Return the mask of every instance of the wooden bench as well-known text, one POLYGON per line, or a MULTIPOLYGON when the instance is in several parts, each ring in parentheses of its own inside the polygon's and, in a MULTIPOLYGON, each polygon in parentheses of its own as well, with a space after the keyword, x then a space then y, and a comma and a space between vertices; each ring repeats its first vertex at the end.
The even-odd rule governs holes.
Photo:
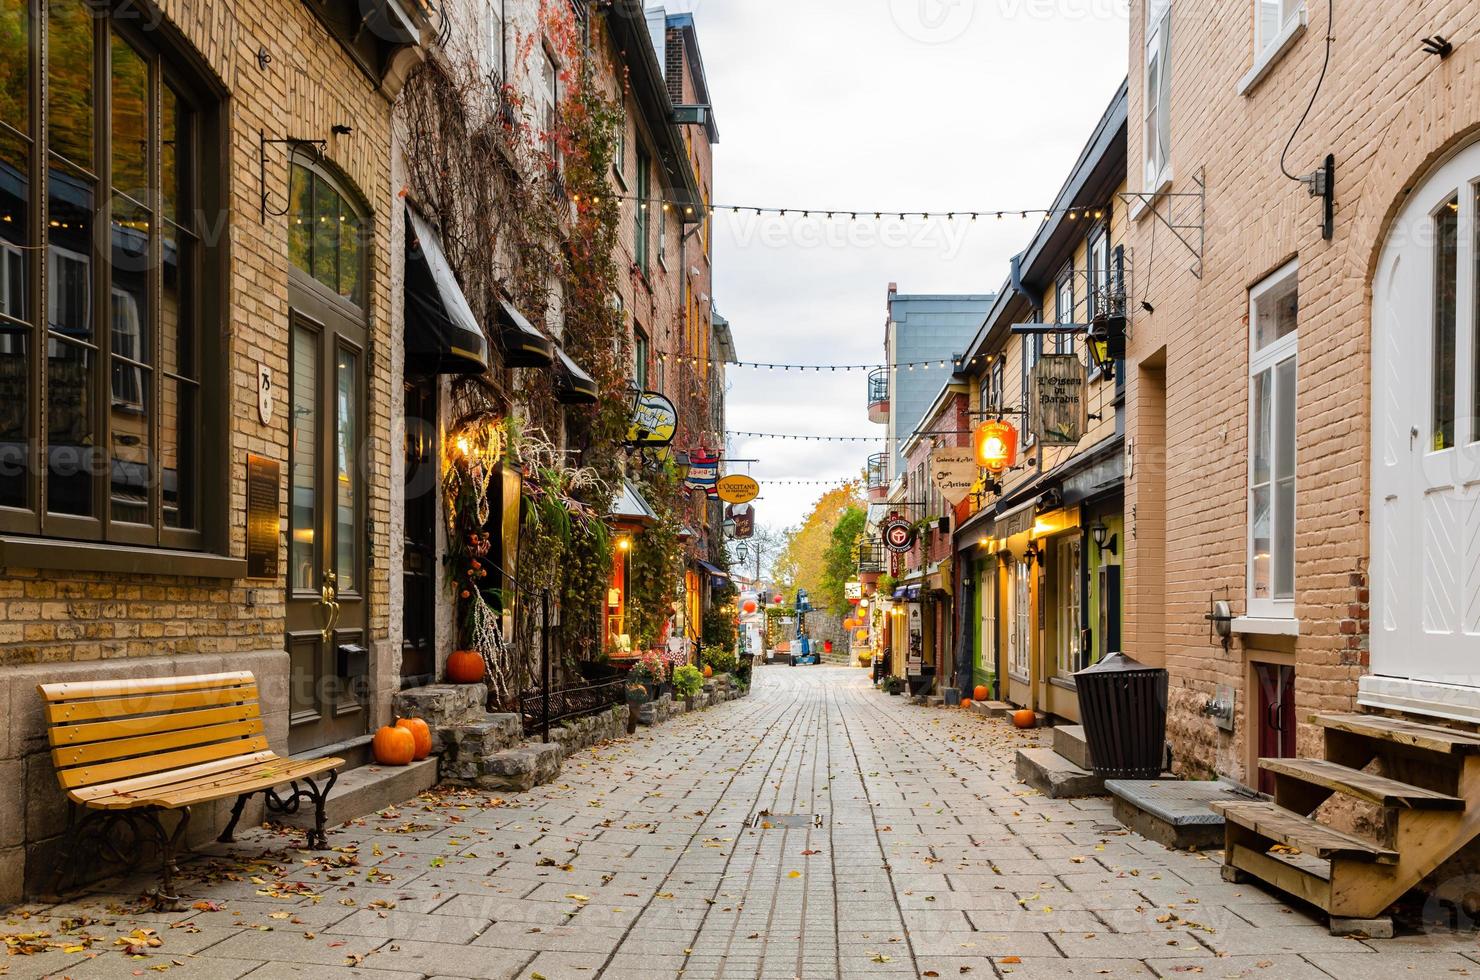
POLYGON ((324 804, 344 761, 338 758, 284 759, 272 752, 265 737, 257 684, 249 671, 115 681, 70 682, 41 685, 55 770, 69 801, 66 854, 55 872, 58 891, 68 871, 77 872, 88 842, 95 844, 103 857, 126 866, 138 862, 141 844, 157 843, 164 859, 159 898, 170 907, 179 904, 173 888, 177 854, 194 805, 236 797, 230 821, 218 839, 229 843, 249 797, 262 792, 271 812, 296 812, 303 801, 315 805, 315 826, 307 832, 307 848, 326 848, 324 804), (169 832, 160 818, 168 810, 178 816, 169 832), (275 787, 288 785, 291 791, 280 795, 275 787), (129 834, 115 834, 125 824, 129 834), (328 774, 321 786, 315 778, 328 774))

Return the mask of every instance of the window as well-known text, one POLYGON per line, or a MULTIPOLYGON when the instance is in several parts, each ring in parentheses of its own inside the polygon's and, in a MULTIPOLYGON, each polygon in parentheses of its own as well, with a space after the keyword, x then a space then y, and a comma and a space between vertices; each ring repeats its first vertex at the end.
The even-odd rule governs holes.
MULTIPOLYGON (((1074 274, 1071 267, 1062 274, 1057 284, 1055 300, 1056 323, 1061 324, 1075 324, 1074 274)), ((1053 336, 1054 352, 1058 354, 1073 354, 1075 349, 1074 335, 1070 333, 1058 333, 1053 336)))
POLYGON ((991 406, 999 409, 1003 407, 1005 391, 1005 360, 1000 355, 993 363, 991 372, 992 382, 992 399, 991 406))
POLYGON ((997 598, 998 567, 996 560, 979 563, 977 574, 980 609, 980 638, 977 664, 981 670, 995 672, 998 668, 996 659, 998 643, 996 612, 997 598))
POLYGON ((1304 0, 1256 0, 1255 37, 1256 59, 1269 57, 1279 44, 1286 29, 1298 19, 1305 6, 1304 0))
POLYGON ((504 0, 488 0, 488 62, 492 76, 500 83, 506 81, 505 29, 504 0))
POLYGON ((1456 376, 1458 324, 1458 281, 1459 199, 1457 195, 1444 203, 1433 216, 1435 251, 1435 279, 1433 308, 1431 450, 1437 452, 1456 446, 1456 376))
POLYGON ((1155 192, 1169 177, 1171 54, 1171 0, 1148 0, 1145 52, 1144 123, 1144 157, 1146 190, 1155 192))
POLYGON ((649 268, 650 227, 649 200, 651 185, 651 163, 649 155, 643 147, 639 146, 636 157, 637 168, 636 183, 637 205, 634 209, 634 262, 645 277, 649 268))
POLYGON ((1057 673, 1062 677, 1069 677, 1082 666, 1082 601, 1081 576, 1082 538, 1072 533, 1060 541, 1057 547, 1058 583, 1058 627, 1057 673))
POLYGON ((1250 296, 1250 397, 1249 522, 1247 602, 1249 617, 1293 618, 1295 565, 1296 437, 1298 326, 1298 266, 1293 262, 1255 287, 1250 296))
POLYGON ((618 181, 624 188, 627 186, 626 181, 628 134, 629 121, 624 114, 618 125, 617 140, 613 156, 613 171, 618 181))
POLYGON ((657 225, 657 255, 660 266, 666 270, 668 267, 666 250, 667 244, 667 205, 654 201, 653 217, 657 225))
MULTIPOLYGON (((1031 334, 1022 336, 1022 363, 1021 406, 1023 413, 1021 417, 1023 426, 1022 443, 1025 448, 1033 445, 1036 441, 1033 431, 1032 395, 1034 369, 1042 353, 1042 334, 1031 334)), ((1029 322, 1041 322, 1041 311, 1035 311, 1029 322)))
POLYGON ((548 50, 541 50, 541 75, 539 83, 537 111, 546 151, 558 165, 560 156, 558 139, 559 119, 558 101, 559 91, 559 69, 553 57, 548 50))
POLYGON ((363 221, 356 208, 339 193, 332 182, 301 158, 291 164, 289 188, 290 207, 289 256, 294 266, 357 307, 364 304, 364 267, 365 257, 363 221))
POLYGON ((650 354, 650 348, 648 336, 639 326, 635 331, 634 348, 634 381, 638 391, 646 391, 648 380, 648 362, 650 354))
POLYGON ((1025 559, 1013 561, 1009 593, 1009 615, 1010 625, 1008 639, 1009 671, 1025 681, 1030 675, 1031 645, 1031 567, 1025 559))
POLYGON ((204 199, 198 174, 209 173, 216 105, 200 101, 211 88, 178 68, 156 33, 138 33, 131 18, 106 16, 80 0, 49 0, 28 4, 2 0, 0 9, 0 129, 0 361, 0 447, 26 447, 0 459, 0 529, 65 538, 184 548, 203 547, 201 476, 202 435, 224 410, 224 394, 203 400, 209 355, 202 343, 219 332, 201 300, 212 263, 196 223, 219 208, 204 199), (29 71, 33 51, 42 51, 47 110, 42 118, 28 111, 40 81, 29 71), (44 186, 49 220, 37 221, 44 186), (36 158, 46 161, 44 174, 31 170, 36 158), (44 272, 45 288, 30 299, 44 272))

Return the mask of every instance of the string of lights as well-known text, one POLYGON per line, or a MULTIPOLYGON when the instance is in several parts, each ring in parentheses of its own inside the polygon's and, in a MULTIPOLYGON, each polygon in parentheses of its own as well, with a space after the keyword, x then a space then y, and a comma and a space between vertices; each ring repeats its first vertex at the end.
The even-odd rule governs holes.
POLYGON ((713 365, 775 371, 822 372, 833 372, 872 371, 887 368, 891 370, 944 370, 961 371, 968 365, 979 362, 990 363, 993 355, 977 355, 963 361, 953 358, 937 358, 926 360, 896 363, 891 365, 878 364, 817 364, 783 363, 748 361, 725 361, 712 357, 707 358, 681 352, 659 351, 656 356, 661 363, 670 359, 696 366, 706 363, 713 365))
POLYGON ((843 436, 769 433, 735 430, 726 430, 726 436, 733 437, 760 439, 806 441, 827 442, 887 442, 887 437, 883 435, 873 436, 843 436))
POLYGON ((681 211, 686 217, 692 217, 703 211, 711 215, 727 213, 789 217, 859 220, 885 220, 936 219, 976 221, 983 218, 1001 220, 1009 218, 1047 220, 1056 215, 1062 215, 1071 220, 1097 220, 1105 216, 1103 207, 1019 208, 992 209, 912 210, 861 208, 775 206, 720 203, 702 204, 669 202, 661 198, 644 198, 634 194, 612 194, 590 196, 585 201, 577 194, 572 199, 577 206, 588 203, 594 206, 607 199, 636 204, 644 210, 661 208, 664 212, 681 211))

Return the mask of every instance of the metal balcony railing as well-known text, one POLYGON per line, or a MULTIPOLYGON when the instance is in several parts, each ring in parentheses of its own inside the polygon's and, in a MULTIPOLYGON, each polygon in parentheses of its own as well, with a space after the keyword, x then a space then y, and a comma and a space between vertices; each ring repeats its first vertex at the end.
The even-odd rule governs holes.
POLYGON ((888 468, 889 455, 885 453, 879 453, 870 457, 867 464, 867 487, 868 491, 887 490, 890 482, 888 468))
POLYGON ((889 401, 889 368, 879 368, 872 371, 868 378, 868 403, 872 405, 889 401))
POLYGON ((875 540, 864 540, 859 544, 857 569, 860 574, 881 573, 887 569, 887 555, 882 542, 875 540))

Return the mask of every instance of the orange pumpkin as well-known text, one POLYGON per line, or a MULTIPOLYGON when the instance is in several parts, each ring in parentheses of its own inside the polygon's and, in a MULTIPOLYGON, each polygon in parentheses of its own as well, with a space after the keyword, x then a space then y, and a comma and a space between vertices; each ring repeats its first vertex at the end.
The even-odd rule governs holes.
POLYGON ((985 702, 989 696, 989 688, 985 685, 978 685, 974 688, 973 695, 973 700, 981 702, 985 702))
POLYGON ((972 699, 968 698, 961 700, 960 705, 963 709, 971 710, 972 703, 972 699))
POLYGON ((415 738, 410 730, 398 727, 384 726, 377 731, 372 742, 372 752, 377 763, 388 766, 406 766, 414 760, 416 747, 415 738))
POLYGON ((706 664, 703 669, 703 676, 706 678, 712 678, 714 673, 712 666, 706 664))
POLYGON ((1020 709, 1013 712, 1012 717, 1013 724, 1020 729, 1030 729, 1036 726, 1036 715, 1034 711, 1030 709, 1020 709))
POLYGON ((456 684, 468 684, 479 683, 484 679, 485 667, 482 657, 476 652, 469 650, 457 650, 450 655, 447 663, 446 672, 449 681, 456 684))
POLYGON ((431 751, 432 745, 432 739, 429 724, 422 718, 401 718, 396 721, 396 727, 410 731, 413 735, 415 748, 413 758, 417 761, 427 758, 431 751))

